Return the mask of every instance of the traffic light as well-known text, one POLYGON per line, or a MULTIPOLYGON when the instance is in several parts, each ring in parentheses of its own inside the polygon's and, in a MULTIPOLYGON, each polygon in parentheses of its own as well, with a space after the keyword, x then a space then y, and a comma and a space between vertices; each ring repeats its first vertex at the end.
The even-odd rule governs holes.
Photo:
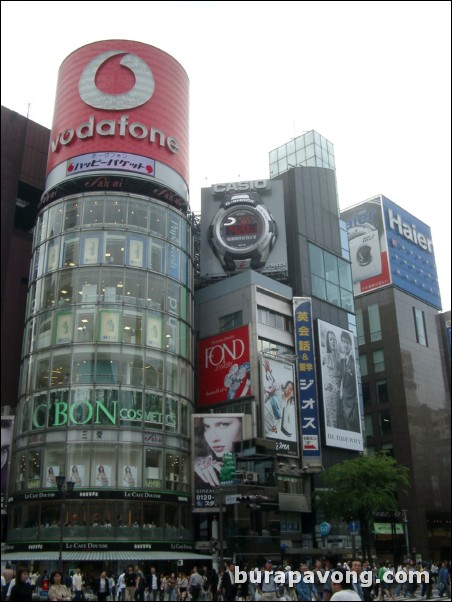
POLYGON ((218 549, 219 541, 216 539, 211 539, 209 542, 209 552, 210 554, 214 554, 217 550, 218 549))
POLYGON ((248 508, 252 510, 256 510, 261 509, 261 504, 269 500, 268 496, 256 495, 249 495, 245 496, 240 496, 235 499, 241 503, 246 503, 248 508))

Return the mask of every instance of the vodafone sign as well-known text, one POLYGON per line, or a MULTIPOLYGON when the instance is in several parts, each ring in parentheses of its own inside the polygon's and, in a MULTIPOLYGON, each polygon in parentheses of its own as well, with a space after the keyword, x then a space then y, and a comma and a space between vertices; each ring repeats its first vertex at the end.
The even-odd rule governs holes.
POLYGON ((124 40, 107 40, 85 46, 72 53, 60 67, 47 168, 47 190, 65 181, 98 174, 146 179, 166 186, 185 197, 188 191, 188 94, 189 84, 187 74, 177 61, 161 50, 142 43, 124 40))

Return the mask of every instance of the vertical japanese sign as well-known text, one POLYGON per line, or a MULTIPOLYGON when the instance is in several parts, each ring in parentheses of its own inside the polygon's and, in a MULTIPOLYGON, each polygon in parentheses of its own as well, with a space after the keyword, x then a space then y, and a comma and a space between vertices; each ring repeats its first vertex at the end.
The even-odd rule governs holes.
POLYGON ((294 329, 297 360, 297 373, 299 393, 301 433, 301 449, 303 461, 308 462, 310 466, 322 466, 317 392, 316 377, 311 298, 293 297, 294 329))

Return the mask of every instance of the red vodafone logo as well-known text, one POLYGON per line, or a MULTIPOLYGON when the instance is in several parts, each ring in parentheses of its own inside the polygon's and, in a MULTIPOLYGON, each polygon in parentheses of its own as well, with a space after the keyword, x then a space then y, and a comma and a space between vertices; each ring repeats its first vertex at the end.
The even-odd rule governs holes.
POLYGON ((101 54, 91 61, 84 70, 80 79, 78 88, 80 96, 85 103, 95 108, 101 109, 122 110, 132 109, 141 105, 148 101, 152 96, 155 86, 154 78, 152 72, 149 67, 142 59, 135 55, 127 54, 121 59, 120 64, 131 70, 135 77, 135 83, 132 89, 125 93, 119 94, 110 94, 99 90, 96 84, 96 76, 99 69, 107 60, 116 55, 125 53, 122 51, 112 50, 101 54))
MULTIPOLYGON (((144 166, 151 164, 138 158, 153 160, 156 166, 163 164, 169 167, 182 177, 183 181, 188 182, 188 124, 189 120, 188 103, 188 77, 181 65, 168 54, 152 46, 127 40, 107 40, 82 47, 69 55, 60 67, 47 168, 47 174, 53 174, 50 180, 51 186, 71 175, 65 170, 65 176, 60 176, 60 166, 65 162, 75 160, 84 167, 89 161, 100 162, 99 153, 110 158, 112 153, 122 153, 120 160, 128 162, 126 167, 144 175, 144 166)), ((159 168, 152 175, 162 182, 172 184, 167 178, 167 172, 159 168)))

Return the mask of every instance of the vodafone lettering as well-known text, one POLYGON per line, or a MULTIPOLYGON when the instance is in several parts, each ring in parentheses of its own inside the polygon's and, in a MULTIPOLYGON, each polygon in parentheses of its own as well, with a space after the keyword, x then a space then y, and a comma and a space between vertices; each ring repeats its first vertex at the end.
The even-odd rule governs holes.
POLYGON ((160 147, 166 147, 170 152, 175 153, 179 152, 180 148, 178 143, 174 137, 168 136, 160 129, 138 122, 128 123, 129 115, 122 115, 117 121, 105 119, 95 122, 95 116, 91 115, 87 121, 81 124, 75 129, 69 128, 52 139, 50 146, 52 153, 57 153, 62 146, 66 146, 70 144, 76 139, 82 140, 89 138, 93 138, 96 134, 103 137, 112 136, 124 137, 129 136, 137 140, 147 139, 152 144, 157 142, 160 147))

